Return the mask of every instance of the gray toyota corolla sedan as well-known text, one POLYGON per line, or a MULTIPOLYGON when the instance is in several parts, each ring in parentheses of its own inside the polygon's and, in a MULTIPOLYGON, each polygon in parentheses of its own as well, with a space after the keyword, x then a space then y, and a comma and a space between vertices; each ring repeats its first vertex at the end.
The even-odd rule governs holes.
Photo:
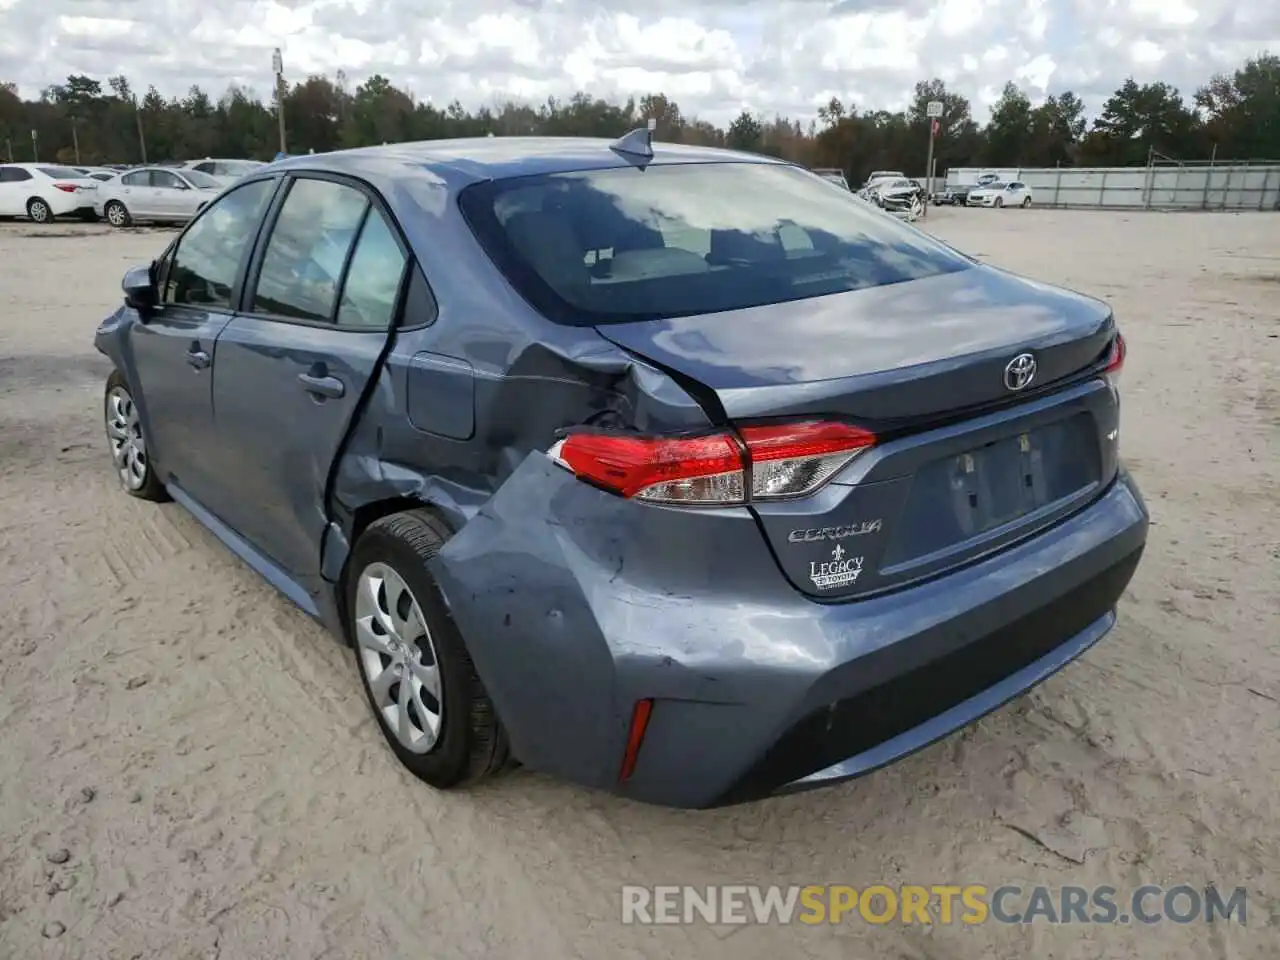
POLYGON ((1118 379, 1126 350, 1107 304, 981 264, 788 163, 719 150, 651 144, 644 129, 618 140, 493 138, 408 144, 288 159, 245 177, 208 207, 151 263, 124 276, 124 304, 98 327, 95 344, 115 365, 105 391, 106 432, 123 490, 142 499, 174 499, 293 602, 350 642, 377 723, 400 762, 434 787, 454 787, 514 763, 653 803, 702 808, 830 783, 870 771, 977 719, 1050 675, 1106 635, 1146 542, 1147 509, 1118 457, 1118 379))

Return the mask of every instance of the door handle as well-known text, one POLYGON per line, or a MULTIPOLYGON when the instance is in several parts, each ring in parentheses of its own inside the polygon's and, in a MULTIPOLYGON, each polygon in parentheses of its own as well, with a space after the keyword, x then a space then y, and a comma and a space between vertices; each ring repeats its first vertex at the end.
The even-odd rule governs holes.
POLYGON ((306 373, 302 373, 297 376, 298 381, 307 392, 317 397, 340 398, 345 395, 345 386, 342 380, 332 376, 318 376, 306 373))
POLYGON ((203 370, 208 368, 211 364, 211 360, 207 352, 194 347, 187 352, 186 357, 188 364, 197 370, 203 370))

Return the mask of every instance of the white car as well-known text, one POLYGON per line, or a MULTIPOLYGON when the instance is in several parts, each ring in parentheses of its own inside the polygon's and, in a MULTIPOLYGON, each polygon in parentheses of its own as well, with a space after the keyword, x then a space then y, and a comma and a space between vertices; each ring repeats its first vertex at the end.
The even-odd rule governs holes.
POLYGON ((47 223, 60 216, 76 215, 86 219, 94 217, 94 200, 99 183, 73 168, 53 164, 17 163, 0 165, 0 217, 26 217, 37 223, 47 223))
POLYGON ((140 167, 123 172, 115 178, 99 185, 94 211, 113 226, 126 227, 139 220, 185 222, 221 192, 223 184, 213 177, 193 170, 158 167, 140 167))
POLYGON ((215 178, 224 185, 228 185, 266 165, 260 161, 232 159, 203 158, 205 159, 189 161, 181 165, 180 170, 194 170, 215 178))
POLYGON ((984 186, 981 186, 970 191, 966 199, 966 206, 979 206, 1000 208, 1005 207, 1017 207, 1026 208, 1032 205, 1032 189, 1020 181, 1005 182, 1001 181, 994 181, 984 186))

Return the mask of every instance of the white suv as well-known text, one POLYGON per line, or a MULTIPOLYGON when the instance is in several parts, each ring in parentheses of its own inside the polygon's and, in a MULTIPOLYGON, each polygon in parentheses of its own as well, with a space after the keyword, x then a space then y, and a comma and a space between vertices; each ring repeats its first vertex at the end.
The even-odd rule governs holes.
POLYGON ((77 215, 85 219, 95 219, 94 200, 98 182, 73 168, 53 164, 19 163, 0 165, 0 217, 27 217, 36 223, 47 223, 60 216, 77 215))

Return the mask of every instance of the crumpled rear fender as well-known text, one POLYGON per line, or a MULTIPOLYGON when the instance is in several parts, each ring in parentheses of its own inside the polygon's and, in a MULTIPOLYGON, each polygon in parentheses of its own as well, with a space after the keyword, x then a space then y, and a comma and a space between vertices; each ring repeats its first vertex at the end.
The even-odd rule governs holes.
MULTIPOLYGON (((432 562, 431 570, 510 737, 514 753, 529 767, 587 784, 615 787, 633 705, 640 698, 724 705, 775 704, 780 717, 794 694, 812 682, 807 669, 796 669, 792 643, 779 645, 772 637, 776 629, 805 638, 812 614, 780 577, 752 515, 744 508, 698 510, 642 504, 609 494, 583 483, 541 453, 533 453, 432 562)), ((755 718, 763 727, 777 720, 766 705, 755 718)))

